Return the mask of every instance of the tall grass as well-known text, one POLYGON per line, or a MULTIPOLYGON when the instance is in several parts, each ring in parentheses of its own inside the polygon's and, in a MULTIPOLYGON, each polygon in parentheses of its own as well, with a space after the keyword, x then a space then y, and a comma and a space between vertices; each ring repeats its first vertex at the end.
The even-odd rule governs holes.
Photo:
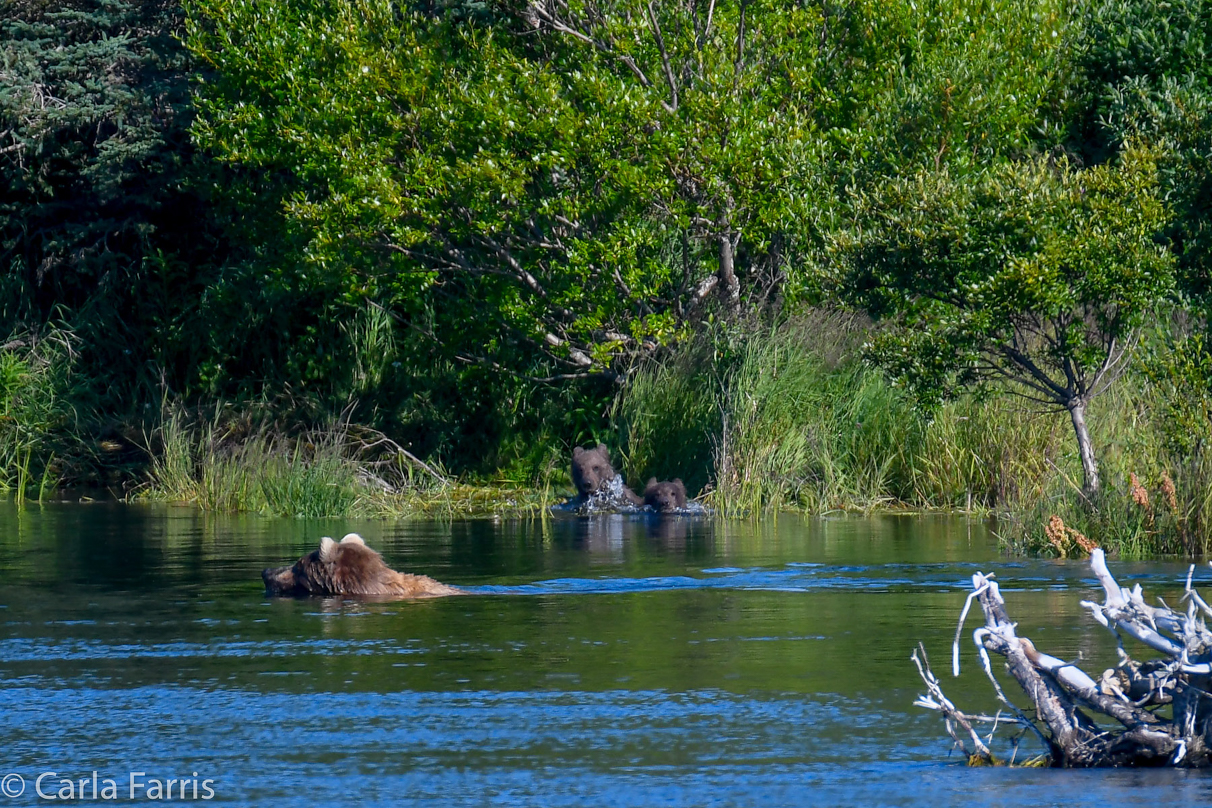
MULTIPOLYGON (((998 532, 1013 550, 1064 556, 1092 542, 1129 557, 1159 554, 1207 555, 1212 545, 1212 350, 1198 338, 1171 339, 1162 332, 1126 377, 1090 404, 1088 419, 1102 472, 1103 493, 1091 502, 1081 493, 1081 464, 1067 414, 1037 410, 1001 389, 963 397, 927 414, 859 356, 871 326, 854 316, 816 312, 777 325, 716 326, 688 345, 636 369, 612 406, 622 465, 629 480, 681 477, 690 489, 726 515, 759 514, 790 508, 816 513, 880 508, 949 509, 998 515, 998 532)), ((91 412, 72 386, 73 336, 54 330, 42 338, 24 334, 0 344, 0 490, 24 498, 48 494, 62 469, 80 480, 80 469, 99 469, 94 479, 145 468, 148 480, 135 494, 143 498, 190 503, 207 510, 253 512, 286 516, 417 515, 447 517, 493 513, 543 513, 557 487, 567 488, 563 436, 553 427, 525 448, 526 463, 496 470, 492 478, 467 485, 414 458, 384 435, 349 423, 349 411, 323 429, 284 429, 276 420, 273 404, 245 405, 242 416, 221 405, 206 417, 169 407, 144 442, 145 457, 115 468, 98 418, 81 428, 77 410, 91 412)), ((351 372, 351 402, 362 384, 372 386, 396 351, 378 318, 369 315, 350 326, 350 338, 365 346, 351 372)))
POLYGON ((815 314, 772 328, 714 334, 672 356, 639 369, 615 405, 629 478, 681 476, 725 514, 756 513, 788 507, 819 513, 836 509, 867 510, 877 507, 935 508, 999 514, 1002 538, 1012 548, 1055 555, 1071 551, 1046 533, 1053 515, 1102 546, 1128 556, 1156 553, 1205 554, 1212 530, 1212 462, 1166 449, 1167 421, 1157 387, 1139 368, 1090 405, 1089 420, 1101 464, 1105 490, 1095 503, 1081 495, 1081 466, 1067 413, 1043 410, 1000 389, 965 396, 928 414, 859 357, 865 324, 838 314, 815 314))
POLYGON ((159 435, 159 451, 154 453, 150 473, 151 483, 147 495, 157 499, 187 502, 212 511, 252 511, 285 516, 322 517, 348 514, 358 499, 363 487, 354 464, 348 461, 338 440, 330 433, 290 441, 267 433, 254 434, 240 440, 229 440, 213 422, 190 423, 182 413, 172 412, 164 422, 159 435))
POLYGON ((900 446, 916 438, 910 404, 878 373, 853 359, 862 332, 861 323, 851 316, 818 314, 775 328, 715 334, 670 359, 639 369, 617 403, 625 468, 631 478, 682 476, 693 490, 708 489, 713 505, 730 514, 794 506, 815 512, 840 507, 871 507, 891 500, 891 480, 898 467, 900 446))
POLYGON ((439 470, 421 463, 381 434, 341 422, 330 427, 287 435, 267 424, 253 428, 244 419, 207 418, 192 418, 179 410, 169 410, 148 442, 152 458, 148 484, 136 495, 144 499, 191 504, 206 510, 315 518, 354 516, 449 516, 486 514, 506 510, 516 513, 544 510, 551 500, 550 489, 459 485, 439 470))
POLYGON ((56 486, 55 451, 57 444, 69 438, 74 414, 65 394, 72 357, 71 334, 65 331, 52 331, 45 335, 25 334, 12 336, 0 346, 0 492, 12 492, 20 504, 32 493, 40 500, 56 486))
POLYGON ((1046 529, 1053 516, 1059 517, 1068 529, 1078 531, 1093 542, 1127 557, 1139 558, 1163 554, 1206 556, 1212 549, 1212 466, 1202 448, 1190 453, 1175 452, 1165 439, 1165 432, 1172 427, 1164 411, 1164 393, 1140 374, 1122 380, 1119 386, 1095 401, 1090 413, 1099 457, 1102 491, 1091 500, 1081 492, 1081 474, 1075 449, 1065 443, 1062 455, 1047 473, 1030 478, 1032 485, 1008 501, 1008 509, 1014 516, 1004 535, 1013 550, 1061 556, 1072 550, 1046 529))
POLYGON ((650 363, 630 379, 625 395, 618 397, 613 408, 613 418, 619 433, 623 468, 633 480, 641 481, 648 477, 636 478, 641 473, 666 479, 680 476, 691 490, 699 491, 708 486, 712 479, 715 443, 722 427, 719 397, 724 383, 718 373, 719 368, 714 345, 704 341, 690 346, 661 363, 650 363))
POLYGON ((727 372, 720 400, 722 429, 715 447, 716 503, 727 512, 795 505, 815 512, 849 506, 867 508, 886 502, 898 456, 896 448, 909 439, 914 419, 906 417, 907 406, 878 374, 853 361, 833 368, 820 350, 808 350, 805 337, 819 334, 820 324, 772 333, 743 344, 734 366, 727 372))

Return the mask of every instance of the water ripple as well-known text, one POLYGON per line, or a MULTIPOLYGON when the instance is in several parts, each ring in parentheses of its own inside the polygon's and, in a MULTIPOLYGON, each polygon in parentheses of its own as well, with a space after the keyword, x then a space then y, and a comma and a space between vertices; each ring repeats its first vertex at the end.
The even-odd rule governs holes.
MULTIPOLYGON (((969 590, 974 572, 994 572, 1006 590, 1023 589, 1097 589, 1098 585, 1087 569, 1075 565, 1037 561, 1024 563, 937 563, 923 564, 835 565, 790 563, 781 568, 760 568, 714 567, 701 570, 702 578, 689 575, 641 577, 560 578, 519 585, 483 585, 466 588, 472 593, 499 595, 543 595, 646 592, 674 590, 725 589, 797 592, 825 590, 897 591, 928 590, 969 590)), ((1121 576, 1123 580, 1161 588, 1179 584, 1184 576, 1180 570, 1133 570, 1129 567, 1121 576)))

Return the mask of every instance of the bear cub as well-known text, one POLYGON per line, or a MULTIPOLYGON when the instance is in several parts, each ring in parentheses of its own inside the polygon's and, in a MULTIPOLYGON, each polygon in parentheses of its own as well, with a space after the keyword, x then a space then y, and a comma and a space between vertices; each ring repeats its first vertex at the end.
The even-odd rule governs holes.
POLYGON ((318 549, 302 557, 292 566, 265 569, 262 574, 267 594, 278 596, 305 595, 334 596, 341 595, 398 598, 424 598, 463 594, 463 590, 443 584, 427 576, 400 573, 387 566, 380 554, 369 548, 359 535, 351 533, 338 542, 328 537, 322 538, 318 549))
POLYGON ((596 493, 614 478, 616 474, 611 464, 606 445, 599 443, 595 448, 587 449, 577 446, 573 451, 571 473, 574 484, 579 494, 586 496, 596 493))
MULTIPOLYGON (((617 475, 611 464, 607 447, 600 443, 595 447, 587 450, 579 446, 574 447, 571 466, 571 475, 578 494, 577 499, 582 501, 596 495, 611 495, 615 486, 615 479, 617 475)), ((642 499, 624 485, 618 487, 618 494, 626 505, 638 505, 642 503, 642 499)))
POLYGON ((687 502, 685 486, 680 478, 676 478, 672 481, 658 482, 655 477, 649 480, 644 493, 644 503, 655 511, 667 513, 685 509, 687 502))

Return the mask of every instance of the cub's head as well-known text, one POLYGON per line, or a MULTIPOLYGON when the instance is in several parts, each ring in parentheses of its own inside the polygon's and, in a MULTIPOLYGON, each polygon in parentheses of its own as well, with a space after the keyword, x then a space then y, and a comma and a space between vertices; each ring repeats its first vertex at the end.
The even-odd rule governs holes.
POLYGON ((658 512, 670 512, 685 508, 687 503, 687 496, 683 482, 676 477, 673 481, 659 482, 654 478, 650 478, 644 493, 644 503, 658 512))
POLYGON ((339 542, 325 536, 316 550, 300 558, 294 565, 265 569, 262 574, 268 594, 288 596, 360 594, 366 583, 380 577, 384 571, 391 573, 379 554, 367 547, 360 536, 350 533, 339 542))
POLYGON ((607 446, 600 443, 593 449, 574 448, 571 469, 573 481, 580 495, 595 494, 615 478, 615 472, 610 462, 607 446))

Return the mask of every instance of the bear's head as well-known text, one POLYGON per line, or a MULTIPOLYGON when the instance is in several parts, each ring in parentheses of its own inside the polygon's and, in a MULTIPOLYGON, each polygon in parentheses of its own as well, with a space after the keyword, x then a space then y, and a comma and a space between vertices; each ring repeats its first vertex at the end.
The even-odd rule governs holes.
POLYGON ((613 480, 616 474, 611 464, 607 447, 600 443, 594 448, 588 450, 578 446, 573 451, 571 470, 574 484, 581 495, 590 495, 596 493, 613 480))
POLYGON ((650 478, 644 493, 644 503, 658 512, 670 512, 685 508, 687 503, 687 497, 684 485, 680 478, 676 478, 672 481, 659 482, 654 478, 650 478))
POLYGON ((328 537, 322 538, 318 549, 300 558, 294 565, 265 569, 262 574, 268 595, 380 595, 398 574, 387 566, 378 553, 368 547, 359 535, 351 533, 338 542, 328 537))

